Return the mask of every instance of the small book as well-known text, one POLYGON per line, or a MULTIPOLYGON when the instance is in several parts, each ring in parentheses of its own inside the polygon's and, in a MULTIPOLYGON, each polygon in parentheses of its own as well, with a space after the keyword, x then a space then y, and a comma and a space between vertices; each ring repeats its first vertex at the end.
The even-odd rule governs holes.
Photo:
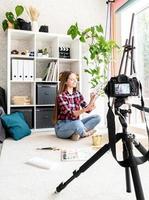
POLYGON ((79 149, 72 149, 62 150, 61 153, 61 160, 64 161, 77 161, 86 160, 90 158, 94 153, 94 151, 92 149, 88 148, 81 148, 79 149))

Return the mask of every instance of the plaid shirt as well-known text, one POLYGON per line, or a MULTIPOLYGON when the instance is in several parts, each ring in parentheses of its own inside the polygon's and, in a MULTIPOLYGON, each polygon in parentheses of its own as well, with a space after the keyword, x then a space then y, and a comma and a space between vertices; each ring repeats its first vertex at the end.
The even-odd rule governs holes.
POLYGON ((86 102, 85 102, 83 97, 81 93, 78 91, 76 91, 71 94, 67 91, 65 91, 63 92, 57 96, 58 112, 58 120, 74 120, 79 119, 79 117, 75 117, 73 113, 73 111, 80 110, 80 105, 83 108, 87 106, 86 102))

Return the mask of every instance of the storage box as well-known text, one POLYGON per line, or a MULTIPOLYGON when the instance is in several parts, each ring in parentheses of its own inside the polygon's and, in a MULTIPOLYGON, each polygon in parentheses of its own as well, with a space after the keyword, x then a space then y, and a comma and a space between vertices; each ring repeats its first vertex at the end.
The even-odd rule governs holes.
POLYGON ((11 113, 18 111, 23 112, 25 119, 31 129, 34 128, 34 113, 33 115, 34 111, 33 113, 33 108, 27 107, 25 108, 19 107, 15 108, 11 108, 11 113))
POLYGON ((55 108, 51 107, 48 107, 44 108, 46 107, 42 108, 44 107, 38 107, 40 108, 36 108, 36 128, 51 128, 53 127, 52 122, 53 109, 55 108))
POLYGON ((57 93, 57 83, 53 83, 47 84, 38 83, 36 89, 36 100, 38 105, 43 104, 55 104, 55 101, 57 93))

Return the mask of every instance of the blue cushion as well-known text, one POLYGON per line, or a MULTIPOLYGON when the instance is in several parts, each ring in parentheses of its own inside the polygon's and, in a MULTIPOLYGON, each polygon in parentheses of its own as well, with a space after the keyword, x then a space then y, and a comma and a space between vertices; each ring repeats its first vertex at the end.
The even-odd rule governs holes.
POLYGON ((24 116, 22 112, 16 112, 14 113, 13 113, 6 115, 1 116, 1 119, 4 126, 8 132, 11 137, 16 140, 18 140, 26 136, 31 134, 31 131, 29 127, 24 118, 24 116))

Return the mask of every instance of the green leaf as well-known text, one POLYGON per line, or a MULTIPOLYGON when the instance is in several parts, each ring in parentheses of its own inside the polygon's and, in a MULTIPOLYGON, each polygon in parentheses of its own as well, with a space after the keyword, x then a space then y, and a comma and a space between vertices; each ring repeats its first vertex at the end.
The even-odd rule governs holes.
POLYGON ((86 72, 92 75, 92 73, 89 69, 85 69, 84 72, 86 72))
POLYGON ((2 25, 4 32, 8 27, 8 23, 6 19, 4 20, 3 20, 2 25))
POLYGON ((94 36, 95 31, 95 27, 91 27, 92 36, 93 34, 94 36))
POLYGON ((81 37, 78 39, 82 42, 86 42, 85 38, 82 34, 81 37))
POLYGON ((77 23, 75 25, 71 25, 67 32, 68 36, 69 34, 73 40, 74 39, 79 35, 81 35, 79 31, 77 23))
POLYGON ((11 23, 14 23, 15 17, 14 19, 14 14, 11 12, 6 12, 6 16, 7 20, 11 23))
POLYGON ((101 25, 98 26, 97 24, 96 29, 97 31, 103 33, 103 29, 101 25))
POLYGON ((86 62, 86 63, 88 66, 89 62, 88 58, 84 56, 83 58, 86 62))
POLYGON ((23 6, 19 5, 17 5, 15 9, 15 10, 17 17, 21 15, 22 14, 24 10, 23 6))
POLYGON ((91 29, 90 28, 86 28, 82 33, 83 34, 85 34, 91 31, 91 29))

